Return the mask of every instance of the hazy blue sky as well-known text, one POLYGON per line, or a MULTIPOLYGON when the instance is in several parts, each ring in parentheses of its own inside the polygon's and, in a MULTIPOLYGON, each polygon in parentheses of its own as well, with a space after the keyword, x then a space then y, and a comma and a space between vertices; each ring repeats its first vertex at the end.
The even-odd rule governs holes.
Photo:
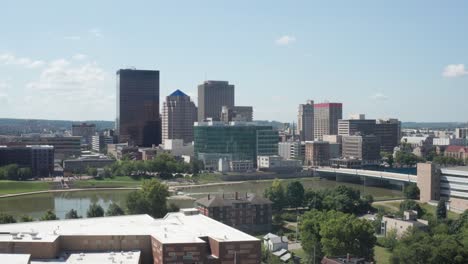
POLYGON ((115 71, 120 68, 156 69, 161 71, 161 100, 175 89, 180 89, 191 95, 196 95, 196 86, 206 79, 231 81, 236 87, 236 105, 253 105, 255 119, 290 121, 296 120, 298 104, 307 100, 343 102, 345 116, 351 113, 364 113, 373 118, 384 117, 395 117, 405 121, 468 121, 468 1, 442 1, 438 0, 404 1, 311 1, 198 0, 176 1, 107 1, 91 0, 69 1, 1 1, 0 18, 0 117, 64 119, 100 119, 113 120, 115 116, 115 71))

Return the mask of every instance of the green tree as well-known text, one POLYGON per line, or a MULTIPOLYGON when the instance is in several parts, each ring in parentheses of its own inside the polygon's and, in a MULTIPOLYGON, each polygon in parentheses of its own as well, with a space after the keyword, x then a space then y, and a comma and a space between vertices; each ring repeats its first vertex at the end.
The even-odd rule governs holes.
POLYGON ((284 188, 281 181, 277 179, 275 179, 272 183, 272 185, 266 189, 265 188, 264 196, 270 200, 272 201, 272 209, 276 211, 280 211, 286 204, 286 197, 285 193, 284 188))
POLYGON ((403 191, 406 199, 418 199, 420 194, 420 191, 418 187, 415 183, 409 183, 409 184, 405 186, 403 191))
POLYGON ((382 160, 388 163, 390 167, 393 167, 394 161, 393 153, 386 152, 382 151, 380 154, 382 158, 382 160))
POLYGON ((35 219, 30 216, 26 215, 22 215, 20 218, 20 222, 33 222, 34 220, 35 219))
POLYGON ((290 207, 296 208, 302 206, 304 202, 304 188, 301 182, 297 181, 293 181, 289 183, 288 183, 287 187, 286 198, 290 207))
POLYGON ((11 180, 18 180, 18 172, 19 168, 17 164, 9 164, 11 165, 4 166, 4 174, 6 179, 11 180))
POLYGON ((417 211, 418 215, 418 217, 422 217, 424 214, 422 209, 418 203, 416 201, 407 199, 400 203, 399 208, 400 206, 400 211, 401 213, 408 210, 412 210, 417 211))
POLYGON ((60 219, 56 216, 56 215, 53 210, 49 209, 50 210, 47 210, 45 214, 40 218, 41 221, 56 220, 60 219))
POLYGON ((32 178, 33 177, 31 168, 26 167, 24 168, 19 168, 17 174, 18 172, 18 179, 21 180, 27 180, 32 178))
POLYGON ((441 198, 438 203, 436 211, 437 217, 437 219, 445 219, 447 216, 446 200, 443 198, 441 198))
POLYGON ((148 214, 156 218, 160 218, 164 216, 167 212, 167 198, 169 195, 168 187, 164 184, 155 179, 145 180, 142 185, 142 189, 131 193, 127 197, 126 203, 128 211, 132 214, 148 214))
POLYGON ((76 219, 81 218, 78 214, 76 210, 72 209, 66 213, 65 218, 66 219, 76 219))
POLYGON ((0 224, 15 223, 16 223, 16 219, 11 215, 6 214, 2 213, 0 215, 0 224))
POLYGON ((97 176, 98 172, 97 168, 93 167, 88 167, 87 170, 87 174, 90 176, 95 176, 93 177, 97 176))
POLYGON ((322 237, 321 242, 324 254, 328 256, 336 256, 345 255, 349 253, 355 256, 359 256, 368 259, 373 259, 373 249, 376 242, 376 238, 374 234, 374 229, 371 223, 364 219, 360 219, 353 215, 344 214, 335 218, 330 218, 325 222, 321 224, 321 235, 322 237))
POLYGON ((96 217, 100 217, 104 216, 104 212, 103 208, 99 205, 95 203, 91 204, 87 211, 87 217, 89 218, 96 217))
POLYGON ((106 212, 106 216, 115 216, 124 215, 125 213, 123 209, 117 204, 115 203, 111 203, 108 208, 106 212))

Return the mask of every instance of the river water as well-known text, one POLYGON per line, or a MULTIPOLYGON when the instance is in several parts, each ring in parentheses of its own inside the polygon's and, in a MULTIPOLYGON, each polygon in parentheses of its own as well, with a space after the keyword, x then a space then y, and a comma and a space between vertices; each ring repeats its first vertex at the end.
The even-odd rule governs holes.
MULTIPOLYGON (((71 209, 77 210, 79 215, 86 217, 86 212, 90 204, 94 203, 98 203, 106 210, 110 203, 114 202, 124 207, 127 194, 132 191, 126 190, 102 190, 90 191, 65 192, 37 194, 6 198, 0 199, 0 213, 7 213, 15 216, 28 215, 34 218, 38 218, 42 216, 46 210, 53 209, 59 218, 63 219, 66 213, 71 209)), ((246 193, 254 193, 262 196, 265 189, 271 185, 271 181, 251 181, 240 183, 234 183, 226 185, 204 186, 185 188, 181 191, 185 194, 196 199, 210 194, 232 194, 238 191, 242 196, 246 193)), ((289 182, 295 180, 300 180, 306 189, 309 188, 316 190, 330 188, 340 185, 345 185, 359 189, 361 193, 373 195, 375 199, 397 198, 403 196, 401 191, 375 187, 371 187, 355 184, 339 182, 315 178, 298 179, 284 180, 285 186, 289 182)), ((192 207, 194 204, 194 200, 180 199, 174 198, 169 198, 169 203, 173 203, 182 208, 192 207)))

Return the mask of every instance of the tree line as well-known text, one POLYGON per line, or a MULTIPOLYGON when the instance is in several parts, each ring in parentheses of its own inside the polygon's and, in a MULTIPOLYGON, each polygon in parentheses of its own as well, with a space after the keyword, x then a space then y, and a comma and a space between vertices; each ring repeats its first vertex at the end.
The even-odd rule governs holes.
POLYGON ((0 180, 16 180, 14 181, 27 180, 33 178, 32 172, 31 168, 27 167, 20 167, 16 164, 11 164, 4 166, 0 167, 0 180))

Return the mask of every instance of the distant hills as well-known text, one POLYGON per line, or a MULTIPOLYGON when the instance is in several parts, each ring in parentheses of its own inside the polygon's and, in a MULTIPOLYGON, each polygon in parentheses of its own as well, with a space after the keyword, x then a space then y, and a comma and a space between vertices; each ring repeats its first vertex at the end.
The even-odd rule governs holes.
POLYGON ((97 130, 114 129, 114 122, 112 121, 95 120, 83 121, 59 120, 28 119, 22 119, 0 118, 0 134, 7 135, 18 135, 26 133, 35 133, 48 132, 50 131, 55 132, 59 132, 67 130, 71 130, 72 124, 79 123, 91 123, 96 124, 97 130))
MULTIPOLYGON (((19 135, 25 133, 37 133, 53 131, 54 132, 60 132, 71 129, 72 124, 79 123, 91 123, 96 124, 97 131, 108 129, 113 129, 115 125, 114 121, 96 120, 77 121, 67 120, 57 120, 35 119, 22 119, 0 118, 0 134, 5 135, 19 135)), ((432 129, 454 129, 458 127, 468 127, 468 122, 402 122, 402 128, 406 128, 421 129, 425 128, 432 129)), ((283 127, 284 122, 261 120, 255 120, 256 123, 262 125, 269 125, 278 129, 283 127)))

